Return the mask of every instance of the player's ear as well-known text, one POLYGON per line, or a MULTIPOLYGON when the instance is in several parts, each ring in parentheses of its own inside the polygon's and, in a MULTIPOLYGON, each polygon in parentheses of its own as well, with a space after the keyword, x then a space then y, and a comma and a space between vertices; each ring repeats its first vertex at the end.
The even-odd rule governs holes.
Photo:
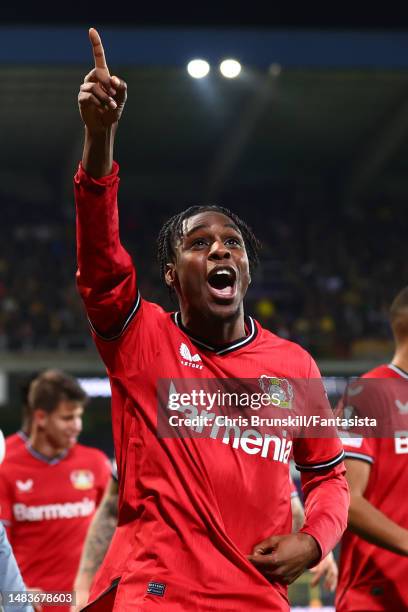
POLYGON ((166 264, 165 277, 165 281, 167 286, 173 288, 175 288, 175 283, 177 276, 176 272, 175 265, 174 263, 168 263, 166 264))
POLYGON ((47 418, 48 413, 45 410, 41 409, 35 409, 33 412, 33 421, 36 425, 43 426, 44 426, 47 418))

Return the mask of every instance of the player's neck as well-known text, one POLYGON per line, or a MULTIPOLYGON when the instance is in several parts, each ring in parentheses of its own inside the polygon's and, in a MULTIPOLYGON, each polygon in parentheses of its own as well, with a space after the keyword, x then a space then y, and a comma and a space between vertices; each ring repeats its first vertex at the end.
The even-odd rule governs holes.
POLYGON ((392 364, 408 373, 408 343, 405 343, 398 346, 392 360, 392 364))
POLYGON ((51 459, 59 456, 66 452, 66 448, 56 448, 46 437, 44 433, 34 431, 30 436, 28 441, 30 446, 37 452, 43 456, 51 459))
POLYGON ((203 340, 215 346, 221 346, 235 341, 246 336, 244 316, 243 312, 237 313, 237 316, 230 320, 225 320, 218 317, 211 317, 205 318, 201 312, 196 317, 194 313, 181 310, 181 320, 183 325, 191 335, 203 340))

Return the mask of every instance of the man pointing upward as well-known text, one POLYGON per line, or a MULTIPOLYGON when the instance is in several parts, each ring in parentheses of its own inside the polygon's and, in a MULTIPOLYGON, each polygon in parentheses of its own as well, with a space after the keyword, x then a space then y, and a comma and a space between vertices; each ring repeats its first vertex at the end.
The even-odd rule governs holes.
POLYGON ((134 263, 120 241, 117 203, 118 165, 112 160, 115 135, 126 100, 126 83, 109 73, 99 33, 90 29, 95 65, 79 90, 79 109, 86 128, 82 162, 74 180, 77 212, 78 287, 85 304, 95 342, 108 371, 112 389, 112 421, 119 480, 119 524, 121 531, 108 554, 105 591, 91 594, 95 602, 89 610, 185 610, 246 612, 250 610, 289 611, 286 585, 326 555, 340 538, 347 521, 348 491, 344 473, 342 445, 338 439, 285 439, 301 472, 305 501, 305 522, 300 532, 292 535, 287 455, 275 459, 244 451, 244 443, 238 447, 231 440, 157 435, 157 413, 158 381, 163 378, 187 382, 193 375, 182 354, 194 356, 201 367, 194 370, 194 388, 206 388, 205 379, 254 379, 273 376, 276 380, 320 377, 314 361, 302 348, 263 329, 252 317, 245 315, 243 301, 258 259, 258 242, 248 225, 230 210, 217 206, 193 206, 171 217, 163 226, 158 237, 158 255, 161 278, 177 298, 180 310, 171 314, 140 296, 134 263))

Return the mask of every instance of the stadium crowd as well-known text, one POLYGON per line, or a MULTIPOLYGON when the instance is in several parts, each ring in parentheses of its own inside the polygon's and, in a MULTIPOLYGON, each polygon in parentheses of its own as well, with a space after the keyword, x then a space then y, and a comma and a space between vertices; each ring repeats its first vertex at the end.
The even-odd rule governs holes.
MULTIPOLYGON (((230 194, 219 200, 241 214, 256 197, 258 214, 253 226, 263 245, 261 265, 247 297, 247 309, 267 328, 299 343, 318 357, 344 358, 368 355, 373 358, 390 350, 390 335, 386 308, 400 286, 400 278, 408 278, 408 264, 405 255, 404 227, 395 223, 395 213, 391 214, 391 203, 379 198, 348 211, 326 206, 329 194, 315 198, 289 186, 272 192, 272 196, 253 194, 230 194)), ((0 246, 0 350, 21 351, 35 349, 87 349, 91 344, 86 319, 71 275, 75 268, 74 221, 60 206, 42 206, 40 211, 26 202, 16 201, 6 207, 3 220, 4 238, 0 246)), ((169 213, 168 204, 147 201, 143 207, 122 199, 121 204, 121 223, 124 243, 140 262, 142 294, 171 308, 171 304, 157 274, 153 237, 169 213), (137 231, 148 226, 150 231, 137 231)), ((399 204, 392 202, 392 211, 397 210, 399 204)))

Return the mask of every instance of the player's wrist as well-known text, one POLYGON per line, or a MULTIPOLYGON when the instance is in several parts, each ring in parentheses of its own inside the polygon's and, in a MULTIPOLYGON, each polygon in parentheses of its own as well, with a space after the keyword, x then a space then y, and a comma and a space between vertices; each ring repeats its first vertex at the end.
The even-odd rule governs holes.
POLYGON ((408 556, 408 530, 404 530, 406 531, 406 534, 404 538, 402 538, 401 547, 401 554, 404 556, 408 556))
POLYGON ((102 142, 109 140, 115 135, 118 125, 118 121, 117 121, 109 125, 92 125, 84 124, 85 134, 86 139, 93 141, 102 142))
POLYGON ((305 559, 306 563, 306 567, 312 567, 320 562, 321 558, 321 552, 320 547, 315 538, 309 534, 303 532, 299 532, 296 536, 300 539, 304 552, 305 559))
POLYGON ((73 587, 75 591, 89 591, 94 575, 95 572, 90 573, 84 572, 86 573, 81 573, 76 579, 73 587))

